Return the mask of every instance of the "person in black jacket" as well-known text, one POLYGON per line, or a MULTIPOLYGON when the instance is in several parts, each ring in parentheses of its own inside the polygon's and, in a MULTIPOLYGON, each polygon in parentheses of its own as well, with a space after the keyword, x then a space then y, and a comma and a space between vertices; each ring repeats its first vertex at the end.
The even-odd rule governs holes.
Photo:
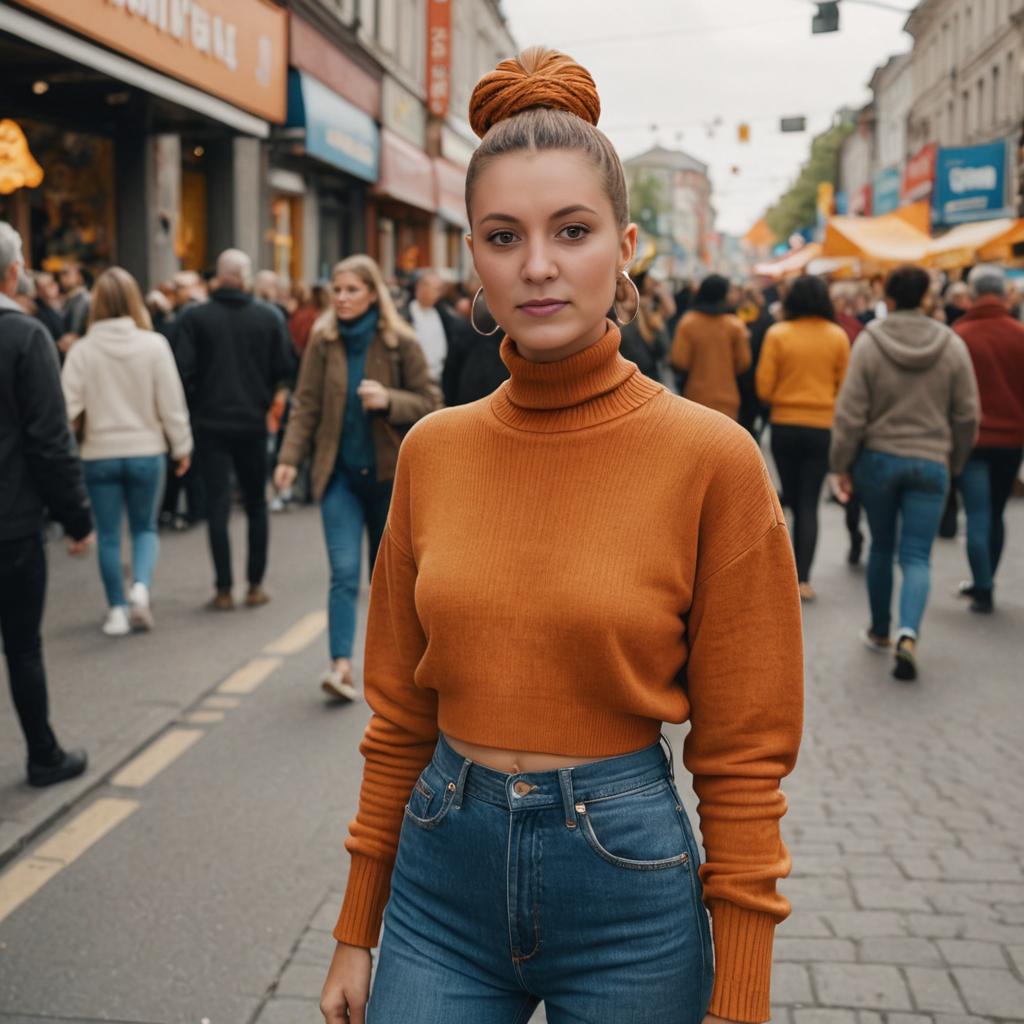
MULTIPOLYGON (((470 327, 475 334, 466 329, 452 333, 440 380, 446 406, 467 404, 490 395, 509 377, 509 371, 500 357, 500 347, 504 335, 489 313, 484 296, 478 292, 470 309, 471 316, 470 327)), ((454 319, 460 314, 452 313, 454 319)))
POLYGON ((279 384, 289 381, 295 372, 293 348, 285 322, 275 309, 253 298, 251 262, 244 252, 229 248, 218 257, 216 274, 219 287, 210 295, 210 301, 182 312, 176 337, 176 357, 190 407, 200 472, 206 487, 209 539, 216 575, 216 594, 208 606, 219 611, 234 608, 232 567, 228 533, 232 468, 242 491, 248 522, 248 592, 245 604, 251 608, 270 601, 262 585, 267 563, 269 528, 266 494, 268 461, 266 417, 279 384))
POLYGON ((45 327, 20 309, 13 299, 23 262, 20 235, 7 223, 0 221, 0 625, 12 696, 28 749, 28 783, 42 787, 83 774, 88 760, 83 750, 64 751, 49 724, 48 698, 40 629, 44 606, 47 573, 43 539, 46 514, 61 523, 70 539, 69 551, 81 555, 92 542, 93 521, 81 471, 70 433, 55 346, 45 327))

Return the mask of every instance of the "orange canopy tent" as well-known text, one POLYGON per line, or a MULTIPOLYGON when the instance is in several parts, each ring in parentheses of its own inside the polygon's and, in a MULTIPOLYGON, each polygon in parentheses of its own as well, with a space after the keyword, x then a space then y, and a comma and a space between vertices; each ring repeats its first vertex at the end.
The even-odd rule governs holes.
POLYGON ((795 251, 789 253, 777 260, 759 263, 754 266, 754 274, 769 277, 776 280, 801 274, 810 262, 821 255, 822 247, 817 243, 810 243, 795 251))
POLYGON ((980 261, 1001 261, 1011 258, 1013 245, 1024 241, 1024 220, 1005 218, 964 224, 955 227, 946 234, 930 242, 926 256, 929 265, 942 269, 954 269, 969 266, 980 261))
POLYGON ((908 222, 906 213, 899 211, 877 217, 836 216, 831 218, 826 226, 821 255, 825 257, 853 257, 860 261, 862 272, 880 271, 905 262, 919 263, 924 260, 930 240, 929 235, 908 222))

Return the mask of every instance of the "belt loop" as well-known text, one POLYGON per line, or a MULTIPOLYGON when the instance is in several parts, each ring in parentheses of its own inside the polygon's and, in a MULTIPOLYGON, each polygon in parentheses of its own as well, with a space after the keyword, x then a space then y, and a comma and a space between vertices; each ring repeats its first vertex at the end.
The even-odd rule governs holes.
POLYGON ((453 800, 453 806, 457 809, 461 808, 467 775, 472 762, 469 758, 464 758, 456 785, 455 794, 453 800))
POLYGON ((558 769, 559 782, 562 795, 565 820, 565 826, 569 829, 575 829, 577 825, 574 801, 571 767, 558 769))
POLYGON ((666 755, 667 766, 670 779, 674 782, 674 756, 670 742, 663 733, 659 733, 659 741, 667 752, 666 755))

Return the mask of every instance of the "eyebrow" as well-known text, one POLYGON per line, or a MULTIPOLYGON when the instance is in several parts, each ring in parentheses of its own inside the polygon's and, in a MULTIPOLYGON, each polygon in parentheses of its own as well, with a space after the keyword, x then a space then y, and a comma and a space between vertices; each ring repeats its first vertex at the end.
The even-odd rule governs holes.
MULTIPOLYGON (((576 213, 584 212, 592 214, 596 216, 598 212, 589 207, 581 204, 577 204, 566 207, 554 212, 549 219, 554 220, 576 213)), ((481 223, 493 220, 518 224, 518 219, 511 214, 497 213, 491 213, 482 218, 481 223)))

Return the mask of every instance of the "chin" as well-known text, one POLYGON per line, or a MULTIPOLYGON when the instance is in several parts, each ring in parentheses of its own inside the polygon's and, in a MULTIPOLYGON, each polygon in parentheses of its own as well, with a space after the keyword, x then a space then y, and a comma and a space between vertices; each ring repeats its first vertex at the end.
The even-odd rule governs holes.
POLYGON ((550 352, 573 346, 588 329, 575 318, 558 323, 554 322, 540 322, 525 314, 515 314, 510 320, 508 333, 515 342, 532 350, 550 352))

